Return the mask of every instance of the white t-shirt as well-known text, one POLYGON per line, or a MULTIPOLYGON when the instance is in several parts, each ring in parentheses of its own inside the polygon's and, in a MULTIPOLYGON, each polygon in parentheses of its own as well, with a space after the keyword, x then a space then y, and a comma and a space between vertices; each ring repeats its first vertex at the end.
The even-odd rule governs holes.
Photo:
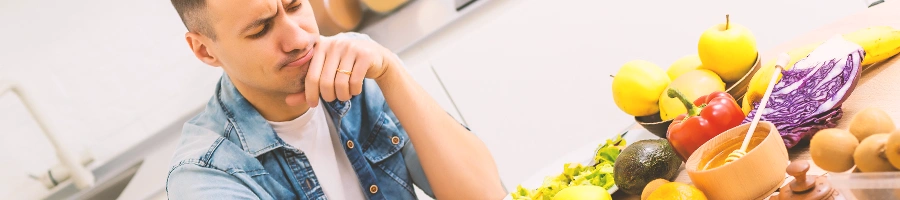
POLYGON ((278 136, 286 143, 302 151, 307 156, 324 193, 330 199, 365 200, 358 178, 347 157, 335 126, 322 106, 325 102, 320 102, 319 106, 310 109, 305 113, 292 121, 278 122, 268 121, 278 136))

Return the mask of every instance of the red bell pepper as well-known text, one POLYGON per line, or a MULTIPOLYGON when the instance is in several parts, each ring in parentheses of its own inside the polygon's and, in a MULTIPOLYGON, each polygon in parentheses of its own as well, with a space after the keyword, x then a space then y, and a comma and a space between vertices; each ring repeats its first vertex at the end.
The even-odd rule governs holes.
POLYGON ((673 89, 669 89, 666 94, 671 98, 679 98, 687 109, 687 113, 680 115, 673 120, 667 131, 667 138, 678 155, 686 162, 696 149, 709 140, 723 132, 741 124, 745 117, 741 109, 732 96, 725 92, 717 91, 710 94, 702 96, 695 100, 692 104, 680 91, 673 89))

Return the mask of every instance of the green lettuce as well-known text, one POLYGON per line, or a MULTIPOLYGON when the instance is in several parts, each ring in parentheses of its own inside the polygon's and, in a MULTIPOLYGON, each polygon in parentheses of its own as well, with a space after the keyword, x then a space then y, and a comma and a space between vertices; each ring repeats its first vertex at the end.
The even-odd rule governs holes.
POLYGON ((621 151, 626 145, 626 140, 620 135, 613 139, 607 139, 606 143, 600 146, 595 154, 593 161, 598 165, 607 162, 614 163, 617 157, 621 151))
POLYGON ((558 192, 570 186, 589 185, 600 186, 609 190, 615 183, 613 177, 613 167, 616 159, 621 151, 626 145, 626 141, 620 135, 615 138, 607 140, 605 144, 600 145, 594 156, 593 161, 594 165, 585 166, 579 163, 566 163, 563 167, 562 173, 558 175, 545 177, 541 186, 533 190, 529 190, 519 185, 514 193, 512 193, 512 199, 517 200, 549 200, 558 192))

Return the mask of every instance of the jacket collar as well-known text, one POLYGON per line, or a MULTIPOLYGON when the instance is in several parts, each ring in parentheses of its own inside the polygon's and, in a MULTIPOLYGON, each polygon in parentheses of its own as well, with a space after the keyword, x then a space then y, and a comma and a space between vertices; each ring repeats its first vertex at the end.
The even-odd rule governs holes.
MULTIPOLYGON (((284 143, 276 134, 274 130, 269 124, 247 100, 243 97, 230 80, 227 74, 223 74, 215 92, 216 103, 224 112, 230 125, 233 126, 233 132, 228 133, 228 126, 224 136, 236 144, 240 144, 243 150, 255 157, 277 148, 283 147, 284 143)), ((342 102, 338 101, 323 103, 335 124, 339 122, 350 109, 350 101, 342 102)))

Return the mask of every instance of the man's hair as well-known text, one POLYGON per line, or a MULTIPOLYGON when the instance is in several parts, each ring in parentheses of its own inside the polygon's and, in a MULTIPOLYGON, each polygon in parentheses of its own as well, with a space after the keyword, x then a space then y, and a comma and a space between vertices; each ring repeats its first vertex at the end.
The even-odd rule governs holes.
POLYGON ((197 32, 210 38, 215 40, 216 36, 209 23, 206 14, 206 0, 170 0, 179 15, 181 19, 188 31, 197 32))

